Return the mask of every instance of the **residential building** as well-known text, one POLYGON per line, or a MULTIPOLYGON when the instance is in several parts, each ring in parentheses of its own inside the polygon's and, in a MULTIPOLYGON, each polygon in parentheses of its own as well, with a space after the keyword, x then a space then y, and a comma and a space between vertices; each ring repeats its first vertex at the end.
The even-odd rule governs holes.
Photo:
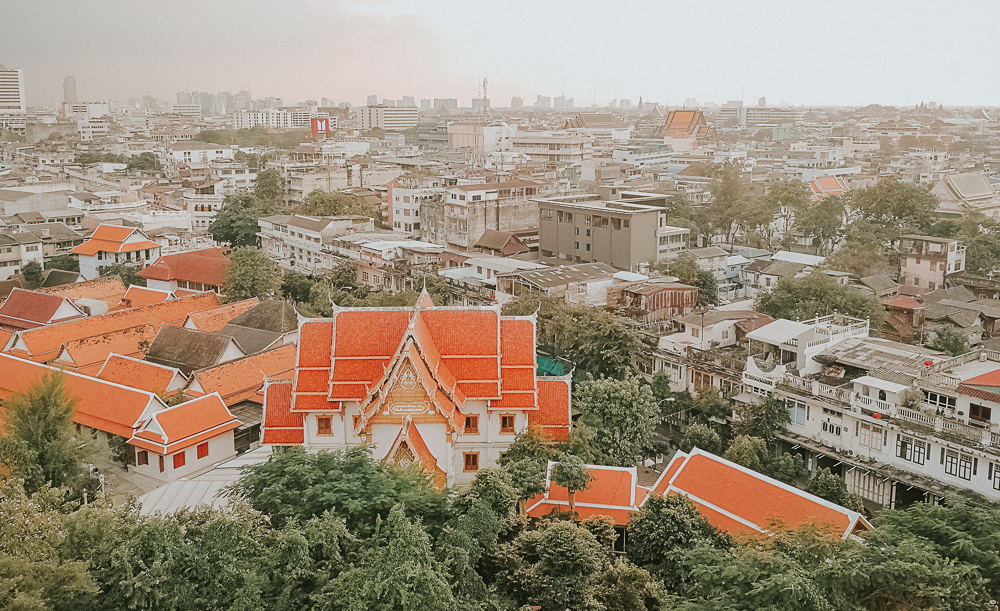
POLYGON ((368 106, 359 108, 358 113, 361 129, 366 130, 377 128, 387 131, 403 131, 417 126, 419 110, 415 107, 389 107, 381 106, 368 106))
POLYGON ((180 165, 191 166, 207 166, 211 162, 234 159, 235 150, 227 145, 220 145, 190 140, 174 142, 165 147, 162 160, 164 168, 168 176, 178 176, 180 165))
POLYGON ((279 129, 286 129, 299 128, 309 125, 312 118, 322 118, 330 121, 329 126, 330 131, 336 130, 338 123, 337 117, 330 117, 328 113, 320 113, 297 107, 291 108, 279 108, 256 110, 243 110, 233 113, 232 117, 234 129, 250 129, 260 126, 279 129))
POLYGON ((476 255, 465 260, 461 265, 438 270, 438 274, 446 279, 453 290, 449 302, 442 305, 489 305, 503 301, 497 290, 497 286, 502 275, 518 271, 548 269, 547 266, 534 262, 488 255, 476 255))
POLYGON ((310 451, 339 450, 370 443, 376 458, 403 465, 420 464, 440 486, 470 484, 480 469, 494 466, 518 433, 531 424, 542 426, 553 440, 566 439, 570 426, 569 380, 563 377, 541 377, 536 374, 534 317, 501 317, 498 307, 476 308, 435 308, 425 291, 414 308, 335 308, 331 319, 304 322, 302 326, 294 381, 269 380, 265 390, 263 443, 279 446, 302 445, 310 451))
POLYGON ((74 248, 69 252, 79 255, 81 275, 88 280, 98 278, 100 267, 121 263, 143 267, 160 256, 160 245, 150 240, 146 234, 136 228, 115 225, 101 224, 86 242, 74 248))
POLYGON ((14 234, 0 233, 0 280, 6 280, 21 272, 25 264, 36 261, 39 265, 43 265, 43 258, 42 239, 31 232, 19 232, 14 234))
POLYGON ((617 194, 621 199, 606 199, 599 195, 572 196, 538 199, 540 261, 548 265, 601 262, 622 270, 638 270, 641 264, 652 264, 669 259, 686 249, 690 230, 671 226, 666 223, 666 214, 660 202, 665 196, 627 192, 617 194))
POLYGON ((334 260, 325 244, 335 237, 347 234, 374 230, 374 221, 368 217, 352 216, 315 217, 294 214, 263 217, 257 221, 261 229, 258 234, 262 250, 274 261, 285 268, 304 270, 308 272, 324 269, 331 269, 334 265, 334 260))
POLYGON ((511 151, 526 155, 533 161, 548 163, 559 163, 574 166, 579 166, 593 157, 593 148, 592 137, 586 134, 563 131, 518 132, 511 141, 511 151))
POLYGON ((218 247, 159 256, 154 262, 139 272, 140 277, 146 278, 148 288, 174 293, 179 290, 194 291, 211 291, 219 293, 224 282, 229 260, 218 247))
POLYGON ((608 297, 608 303, 617 306, 617 313, 642 324, 650 324, 670 320, 687 315, 694 311, 698 298, 698 288, 680 283, 649 279, 626 283, 613 287, 608 297))
POLYGON ((899 282, 933 290, 952 286, 955 278, 965 270, 966 246, 954 239, 912 235, 905 235, 899 241, 900 265, 899 282))
POLYGON ((22 115, 26 113, 26 107, 23 69, 8 68, 0 64, 0 115, 22 115))
POLYGON ((550 187, 547 183, 527 180, 514 181, 457 185, 447 188, 441 197, 424 197, 420 203, 420 234, 422 239, 444 245, 448 248, 464 251, 472 250, 477 242, 487 230, 504 231, 515 231, 531 229, 538 225, 538 205, 534 198, 547 192, 550 187))
POLYGON ((618 271, 605 263, 587 263, 567 266, 548 267, 543 269, 525 270, 501 274, 497 282, 497 290, 507 295, 516 296, 526 292, 537 292, 554 297, 563 298, 569 303, 578 305, 601 306, 607 305, 609 292, 615 284, 618 271))

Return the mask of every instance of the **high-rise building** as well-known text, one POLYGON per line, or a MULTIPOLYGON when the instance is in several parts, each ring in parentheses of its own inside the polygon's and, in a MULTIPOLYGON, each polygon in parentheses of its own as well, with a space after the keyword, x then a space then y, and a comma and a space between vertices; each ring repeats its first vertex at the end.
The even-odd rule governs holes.
POLYGON ((428 110, 432 109, 432 103, 431 99, 421 99, 420 106, 421 110, 428 110))
POLYGON ((523 98, 516 96, 512 96, 510 104, 510 110, 519 110, 523 109, 523 98))
POLYGON ((9 69, 0 64, 0 114, 25 114, 26 110, 25 95, 22 69, 9 69))
POLYGON ((574 98, 567 98, 562 95, 555 98, 554 107, 557 109, 566 109, 574 107, 574 98))
POLYGON ((490 111, 490 99, 477 97, 472 99, 471 104, 471 109, 474 114, 476 114, 490 111))
POLYGON ((550 108, 552 107, 552 98, 547 96, 543 96, 539 94, 536 98, 535 107, 550 108))
POLYGON ((367 103, 366 101, 367 106, 377 106, 378 104, 378 96, 373 94, 374 95, 369 95, 367 98, 367 103))
POLYGON ((758 101, 758 107, 761 108, 766 108, 767 104, 766 97, 760 97, 758 101))
POLYGON ((458 106, 457 99, 452 98, 448 99, 439 99, 435 98, 433 101, 433 108, 437 110, 444 109, 449 111, 453 111, 457 110, 458 106))
POLYGON ((631 108, 631 100, 629 99, 621 99, 619 103, 619 108, 622 109, 627 109, 631 108))
POLYGON ((699 104, 697 98, 687 98, 684 103, 684 107, 691 109, 698 108, 699 104))
POLYGON ((416 107, 415 98, 411 96, 403 96, 401 102, 398 106, 407 107, 416 107))
POLYGON ((69 75, 65 77, 63 85, 64 101, 65 103, 74 104, 78 102, 77 91, 77 84, 74 76, 69 75))
POLYGON ((404 131, 418 124, 418 109, 380 106, 370 106, 359 109, 358 113, 362 130, 378 128, 388 131, 404 131))

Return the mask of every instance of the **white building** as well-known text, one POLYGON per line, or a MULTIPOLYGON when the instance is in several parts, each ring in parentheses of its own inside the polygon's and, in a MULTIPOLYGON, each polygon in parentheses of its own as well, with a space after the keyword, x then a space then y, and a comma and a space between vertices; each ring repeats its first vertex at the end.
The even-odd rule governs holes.
POLYGON ((419 110, 415 107, 401 107, 368 106, 358 109, 358 117, 363 131, 377 128, 387 131, 404 131, 417 125, 419 110))
POLYGON ((6 280, 21 272, 24 265, 33 261, 43 265, 43 259, 42 238, 30 232, 19 232, 10 234, 0 232, 0 280, 6 280))
POLYGON ((297 215, 274 215, 258 219, 260 244, 266 255, 284 268, 300 270, 310 273, 314 271, 333 268, 336 259, 330 248, 323 246, 330 238, 351 233, 374 231, 374 219, 358 216, 335 216, 317 217, 297 215))
POLYGON ((0 64, 0 115, 18 114, 22 115, 26 113, 26 106, 23 73, 22 69, 8 69, 4 66, 0 64))
POLYGON ((160 245, 150 240, 148 236, 137 228, 115 225, 101 224, 86 242, 72 249, 71 253, 79 255, 80 272, 84 279, 89 280, 97 278, 101 267, 121 263, 142 268, 160 256, 160 245))
POLYGON ((267 109, 254 111, 248 110, 242 110, 233 114, 233 128, 238 129, 249 129, 260 126, 275 128, 291 128, 307 126, 313 118, 322 118, 329 119, 331 130, 337 128, 337 117, 330 118, 328 113, 319 113, 302 108, 295 107, 291 108, 267 109))
POLYGON ((101 118, 89 118, 78 121, 77 125, 81 140, 85 142, 90 142, 108 137, 111 132, 111 124, 107 119, 101 118))

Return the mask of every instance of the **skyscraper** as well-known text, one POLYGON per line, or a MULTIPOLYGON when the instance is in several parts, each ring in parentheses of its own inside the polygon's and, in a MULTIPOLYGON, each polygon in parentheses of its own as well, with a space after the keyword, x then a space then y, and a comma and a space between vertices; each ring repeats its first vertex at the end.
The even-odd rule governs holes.
POLYGON ((367 106, 377 106, 378 104, 378 96, 376 95, 369 95, 367 98, 367 106))
POLYGON ((523 107, 523 98, 516 96, 512 96, 510 104, 510 110, 521 110, 523 107))
POLYGON ((78 102, 76 81, 74 76, 70 75, 65 77, 63 85, 64 102, 70 104, 74 104, 78 102))
POLYGON ((4 66, 0 64, 0 114, 22 114, 26 113, 26 108, 23 75, 22 69, 8 69, 4 66))

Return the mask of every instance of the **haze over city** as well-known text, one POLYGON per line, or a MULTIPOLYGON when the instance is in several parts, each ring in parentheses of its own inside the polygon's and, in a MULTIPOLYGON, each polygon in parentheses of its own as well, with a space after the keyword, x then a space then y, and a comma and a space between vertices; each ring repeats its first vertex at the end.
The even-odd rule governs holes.
POLYGON ((292 102, 321 97, 361 104, 367 95, 474 98, 486 76, 495 107, 516 95, 528 100, 538 95, 574 97, 579 107, 625 97, 678 105, 688 98, 711 101, 770 99, 800 105, 910 104, 933 100, 952 105, 1000 105, 1000 92, 993 81, 1000 40, 995 34, 997 5, 989 0, 949 2, 913 1, 803 3, 788 1, 630 2, 560 1, 462 2, 346 1, 140 2, 97 0, 85 2, 6 1, 0 26, 0 63, 24 68, 28 105, 53 105, 60 101, 62 77, 70 73, 77 77, 81 99, 124 99, 149 94, 165 100, 180 90, 235 91, 242 89, 292 102))

